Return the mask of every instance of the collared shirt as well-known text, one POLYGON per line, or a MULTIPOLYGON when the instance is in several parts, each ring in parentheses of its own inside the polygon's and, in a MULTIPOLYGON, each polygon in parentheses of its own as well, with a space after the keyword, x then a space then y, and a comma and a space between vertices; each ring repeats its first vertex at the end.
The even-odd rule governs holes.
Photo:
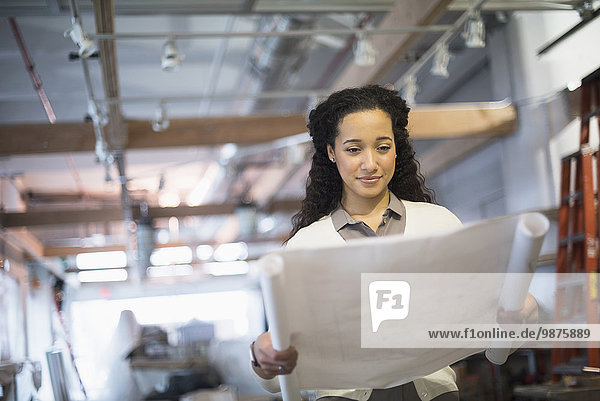
POLYGON ((331 214, 332 222, 336 231, 347 241, 351 239, 399 234, 403 234, 405 229, 406 219, 405 220, 406 210, 403 204, 393 193, 389 192, 390 198, 388 206, 382 216, 382 220, 379 225, 376 232, 364 222, 355 220, 346 212, 340 204, 331 214))

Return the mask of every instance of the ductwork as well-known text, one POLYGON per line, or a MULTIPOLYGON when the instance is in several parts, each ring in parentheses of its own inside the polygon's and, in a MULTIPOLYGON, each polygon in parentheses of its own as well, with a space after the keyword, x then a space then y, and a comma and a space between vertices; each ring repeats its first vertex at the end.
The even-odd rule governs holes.
MULTIPOLYGON (((292 84, 297 72, 306 60, 306 56, 312 39, 308 36, 301 36, 297 37, 257 37, 251 51, 251 55, 246 68, 246 73, 242 79, 240 87, 244 89, 246 93, 253 93, 277 90, 288 87, 292 84)), ((283 31, 307 29, 312 29, 316 21, 315 15, 305 17, 276 15, 261 18, 258 29, 260 31, 283 31)), ((274 105, 281 105, 281 99, 265 99, 257 100, 253 103, 247 103, 242 113, 267 111, 274 105)))

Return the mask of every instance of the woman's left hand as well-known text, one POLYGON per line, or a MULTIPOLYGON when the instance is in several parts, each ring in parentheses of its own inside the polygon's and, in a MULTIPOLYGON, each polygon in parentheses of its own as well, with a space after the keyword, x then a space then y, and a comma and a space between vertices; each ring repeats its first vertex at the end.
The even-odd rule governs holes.
POLYGON ((498 312, 497 317, 498 323, 505 324, 534 324, 538 322, 538 306, 537 302, 533 296, 529 293, 528 293, 524 303, 524 307, 520 310, 512 311, 506 311, 501 308, 498 312))

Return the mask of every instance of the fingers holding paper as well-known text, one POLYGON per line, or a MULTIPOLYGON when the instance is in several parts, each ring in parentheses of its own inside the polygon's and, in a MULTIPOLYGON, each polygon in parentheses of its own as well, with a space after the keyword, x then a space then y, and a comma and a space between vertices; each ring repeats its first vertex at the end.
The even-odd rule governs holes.
POLYGON ((254 367, 257 374, 265 379, 269 379, 279 375, 286 375, 292 372, 296 365, 298 357, 298 351, 292 346, 282 351, 278 351, 273 348, 270 333, 265 332, 256 339, 253 350, 257 361, 260 367, 254 367))
POLYGON ((513 311, 505 311, 504 309, 500 308, 497 315, 497 321, 501 324, 521 324, 526 323, 533 324, 538 322, 538 306, 537 302, 533 296, 529 292, 526 298, 522 309, 513 311))

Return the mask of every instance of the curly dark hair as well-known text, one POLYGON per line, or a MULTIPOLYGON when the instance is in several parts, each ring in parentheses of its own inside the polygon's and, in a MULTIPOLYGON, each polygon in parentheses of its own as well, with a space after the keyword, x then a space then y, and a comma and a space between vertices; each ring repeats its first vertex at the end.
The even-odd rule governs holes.
POLYGON ((334 141, 338 133, 338 127, 344 117, 352 113, 368 110, 382 110, 390 116, 396 149, 396 161, 394 174, 388 185, 389 190, 401 199, 434 203, 433 191, 425 187, 424 178, 419 170, 419 162, 414 158, 415 153, 410 143, 407 128, 409 108, 397 92, 377 85, 369 85, 364 87, 343 89, 332 94, 310 112, 307 126, 315 149, 306 186, 306 196, 302 203, 301 210, 292 217, 292 228, 290 238, 302 228, 307 226, 330 213, 338 206, 341 199, 343 182, 335 164, 328 159, 327 144, 334 146, 334 141))

